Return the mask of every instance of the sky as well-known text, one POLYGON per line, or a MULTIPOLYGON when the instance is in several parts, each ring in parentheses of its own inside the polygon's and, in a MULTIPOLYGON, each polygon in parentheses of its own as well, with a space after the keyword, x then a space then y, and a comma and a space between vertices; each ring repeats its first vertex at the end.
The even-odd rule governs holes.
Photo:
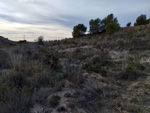
POLYGON ((19 40, 23 40, 24 35, 25 39, 29 41, 33 41, 39 37, 40 36, 44 36, 45 41, 46 40, 53 40, 67 38, 71 38, 72 36, 73 27, 78 24, 81 23, 88 27, 89 27, 89 20, 94 19, 98 18, 102 19, 108 15, 108 14, 113 13, 115 17, 117 17, 118 21, 123 28, 128 22, 132 22, 132 24, 135 22, 136 18, 142 14, 146 14, 148 19, 149 17, 150 19, 150 0, 0 0, 0 35, 15 41, 19 40))

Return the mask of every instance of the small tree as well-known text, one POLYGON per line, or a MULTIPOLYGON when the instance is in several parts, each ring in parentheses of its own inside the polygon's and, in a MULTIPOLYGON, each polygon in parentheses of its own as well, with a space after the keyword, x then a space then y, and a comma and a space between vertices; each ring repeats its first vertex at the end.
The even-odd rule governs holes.
POLYGON ((39 36, 37 40, 37 43, 40 45, 44 45, 44 37, 43 36, 39 36))
POLYGON ((134 22, 134 26, 140 25, 144 25, 148 23, 146 17, 146 15, 142 15, 144 14, 140 15, 141 16, 137 17, 135 24, 134 22))
POLYGON ((83 24, 79 24, 75 26, 74 26, 72 34, 73 36, 73 38, 79 37, 83 35, 84 35, 87 30, 87 26, 86 28, 83 24))
POLYGON ((114 33, 114 32, 119 30, 120 29, 120 25, 117 23, 109 23, 108 25, 107 23, 106 29, 106 33, 110 35, 114 33))
POLYGON ((89 22, 90 28, 89 33, 90 31, 90 34, 101 32, 102 30, 101 20, 98 18, 94 20, 92 18, 89 22))
POLYGON ((116 17, 115 18, 113 14, 110 14, 102 20, 102 26, 103 30, 107 30, 106 29, 107 24, 114 23, 118 23, 118 21, 116 17))
POLYGON ((126 26, 129 27, 131 26, 131 22, 128 22, 126 26))

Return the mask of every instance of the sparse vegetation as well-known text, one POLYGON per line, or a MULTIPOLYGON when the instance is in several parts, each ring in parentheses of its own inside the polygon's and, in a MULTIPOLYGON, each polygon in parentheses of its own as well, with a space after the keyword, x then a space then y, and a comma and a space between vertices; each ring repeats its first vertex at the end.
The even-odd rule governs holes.
POLYGON ((81 112, 90 113, 109 113, 113 112, 115 113, 119 112, 126 113, 135 113, 150 112, 149 98, 150 92, 149 70, 150 62, 149 60, 150 56, 150 42, 149 33, 150 25, 145 25, 120 28, 117 18, 116 18, 111 14, 102 20, 97 19, 95 20, 91 20, 91 34, 85 35, 86 27, 81 25, 84 29, 76 29, 82 31, 74 32, 73 31, 75 38, 51 41, 44 41, 42 37, 38 44, 38 42, 27 42, 22 44, 14 43, 17 45, 2 45, 0 49, 0 113, 39 113, 60 112, 77 113, 81 112), (103 31, 102 33, 98 33, 102 27, 103 31), (75 37, 81 36, 81 38, 77 38, 75 37))

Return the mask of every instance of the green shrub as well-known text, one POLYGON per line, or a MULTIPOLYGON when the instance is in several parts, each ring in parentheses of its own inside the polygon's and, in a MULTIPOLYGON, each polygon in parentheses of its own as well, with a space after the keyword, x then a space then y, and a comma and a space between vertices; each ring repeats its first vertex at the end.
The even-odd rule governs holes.
POLYGON ((92 59, 92 64, 97 64, 98 63, 100 66, 108 66, 108 65, 111 65, 113 63, 106 58, 106 56, 104 54, 106 53, 103 53, 103 55, 97 57, 95 57, 92 59), (104 55, 104 56, 103 55, 104 55))
POLYGON ((130 59, 129 57, 128 62, 126 68, 122 71, 121 76, 121 78, 131 80, 135 80, 141 76, 147 75, 144 73, 145 67, 144 65, 140 63, 141 58, 138 54, 134 53, 133 55, 130 55, 130 59))
POLYGON ((140 25, 144 25, 148 23, 147 22, 146 15, 142 15, 144 14, 140 15, 141 16, 137 17, 135 24, 134 22, 134 26, 140 25))
POLYGON ((126 26, 129 27, 131 26, 131 22, 128 22, 126 26))
POLYGON ((94 72, 99 73, 103 76, 107 76, 107 72, 106 68, 109 66, 113 66, 113 62, 108 60, 107 57, 107 56, 106 52, 100 52, 102 53, 98 56, 92 58, 91 61, 89 61, 82 66, 82 68, 89 72, 94 72))
POLYGON ((107 74, 107 72, 105 68, 100 65, 101 64, 95 63, 97 64, 87 64, 83 65, 83 69, 87 70, 89 72, 94 72, 99 73, 103 76, 106 76, 107 74))
POLYGON ((57 54, 56 54, 50 53, 52 54, 46 54, 44 60, 42 61, 52 69, 55 70, 58 68, 59 64, 59 58, 57 54))
POLYGON ((18 44, 24 44, 28 42, 25 40, 20 40, 19 39, 18 44))
POLYGON ((107 23, 106 29, 106 33, 110 35, 119 30, 120 29, 120 25, 117 23, 109 23, 108 25, 107 23))

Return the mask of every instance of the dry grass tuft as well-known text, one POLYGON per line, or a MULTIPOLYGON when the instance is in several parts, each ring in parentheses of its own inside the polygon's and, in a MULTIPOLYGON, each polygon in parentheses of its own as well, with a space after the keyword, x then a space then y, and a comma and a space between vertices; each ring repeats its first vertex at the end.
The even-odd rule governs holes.
POLYGON ((22 54, 15 54, 13 53, 8 55, 10 55, 10 65, 14 71, 20 71, 22 67, 22 58, 23 58, 22 54))

